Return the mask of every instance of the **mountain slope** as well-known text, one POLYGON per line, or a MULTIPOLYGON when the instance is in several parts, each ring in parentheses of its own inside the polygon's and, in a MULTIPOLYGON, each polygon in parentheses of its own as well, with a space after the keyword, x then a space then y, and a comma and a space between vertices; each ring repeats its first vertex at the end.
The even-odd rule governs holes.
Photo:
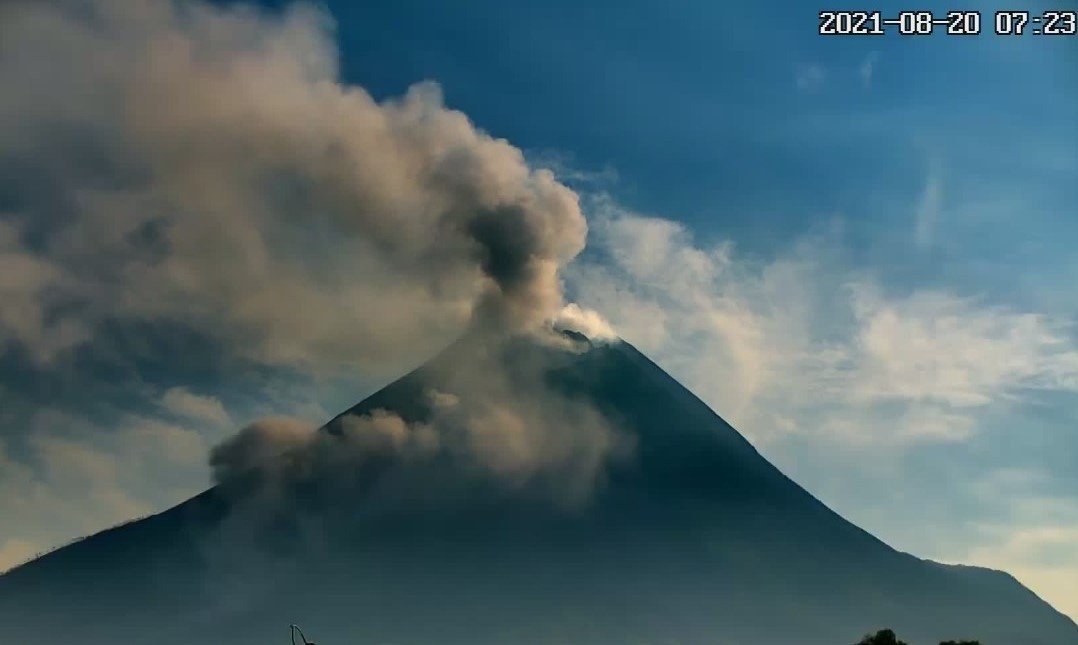
MULTIPOLYGON (((465 483, 469 503, 396 508, 376 494, 394 474, 380 469, 326 519, 320 498, 305 490, 295 494, 302 503, 251 528, 244 519, 267 484, 255 476, 231 487, 220 486, 159 515, 87 538, 0 577, 0 620, 15 642, 98 644, 121 635, 127 642, 177 644, 200 638, 232 643, 274 643, 289 622, 299 622, 322 643, 581 643, 843 644, 872 629, 890 626, 914 645, 954 638, 978 638, 988 645, 1078 645, 1078 627, 1006 574, 983 569, 944 566, 898 552, 837 515, 777 470, 726 422, 634 348, 623 342, 594 345, 576 336, 571 347, 517 340, 493 348, 483 339, 468 338, 328 423, 323 431, 334 437, 348 432, 348 419, 388 409, 410 423, 424 423, 437 414, 430 391, 452 392, 478 370, 500 365, 513 383, 516 373, 538 372, 547 388, 593 407, 633 443, 626 457, 611 460, 586 502, 564 505, 526 491, 465 483), (478 355, 493 355, 494 363, 475 360, 478 355)), ((452 484, 423 492, 434 497, 452 484)))

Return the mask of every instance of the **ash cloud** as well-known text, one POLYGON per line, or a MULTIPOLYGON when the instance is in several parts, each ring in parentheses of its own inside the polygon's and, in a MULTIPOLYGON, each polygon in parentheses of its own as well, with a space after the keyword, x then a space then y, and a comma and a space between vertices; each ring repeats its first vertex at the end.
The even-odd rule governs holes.
POLYGON ((223 8, 191 0, 74 0, 70 2, 4 3, 0 14, 0 166, 0 266, 23 267, 0 278, 0 299, 20 302, 18 317, 6 310, 0 321, 0 344, 24 347, 42 365, 91 340, 105 322, 164 321, 196 329, 247 360, 308 369, 358 362, 371 369, 415 362, 472 324, 499 331, 531 328, 553 317, 564 303, 558 270, 583 249, 587 227, 575 194, 548 171, 530 167, 518 149, 477 129, 463 113, 445 107, 438 85, 420 82, 398 98, 377 102, 365 91, 340 80, 331 17, 314 6, 299 4, 275 14, 244 5, 223 8))
POLYGON ((507 350, 503 339, 472 346, 454 357, 452 374, 426 374, 421 400, 405 401, 401 410, 377 408, 368 412, 344 414, 317 431, 298 421, 279 419, 256 422, 212 450, 210 461, 216 483, 226 489, 240 485, 240 504, 250 504, 250 490, 241 486, 244 478, 254 475, 258 478, 259 504, 270 500, 268 512, 291 511, 301 506, 330 508, 362 497, 372 507, 425 508, 432 504, 456 505, 472 503, 477 485, 500 496, 519 495, 572 509, 585 506, 602 483, 605 469, 611 462, 632 455, 632 439, 623 434, 590 403, 553 390, 543 380, 548 369, 571 353, 561 344, 552 344, 534 356, 507 350), (296 500, 298 495, 307 495, 303 504, 296 500))
POLYGON ((374 544, 393 550, 395 527, 419 521, 424 535, 467 534, 481 541, 486 520, 495 521, 505 512, 586 514, 604 487, 610 468, 635 457, 635 440, 589 402, 547 384, 548 371, 576 358, 565 342, 485 336, 462 340, 448 362, 436 358, 419 381, 420 389, 403 398, 393 395, 392 411, 382 407, 345 413, 316 431, 300 421, 281 419, 257 422, 216 447, 210 454, 217 492, 226 502, 227 514, 196 542, 203 563, 208 616, 245 610, 273 594, 278 581, 296 573, 296 567, 318 567, 358 556, 355 545, 374 544), (511 346, 523 342, 530 351, 519 351, 511 346), (225 589, 228 603, 215 601, 225 589))
MULTIPOLYGON (((437 84, 421 82, 399 97, 379 101, 339 77, 332 19, 321 9, 301 3, 275 13, 243 4, 220 6, 194 0, 71 0, 0 4, 0 221, 0 301, 18 305, 0 310, 0 346, 47 372, 82 350, 108 351, 103 330, 137 343, 147 327, 204 341, 212 361, 323 376, 347 369, 377 380, 424 361, 466 330, 495 344, 522 334, 542 335, 565 305, 560 272, 584 247, 588 227, 575 194, 547 170, 531 166, 514 145, 480 131, 463 113, 447 108, 437 84)), ((385 411, 341 418, 328 432, 281 417, 255 422, 211 452, 213 479, 228 493, 252 475, 259 483, 221 526, 218 540, 206 550, 227 561, 262 560, 246 547, 252 535, 286 515, 306 512, 311 498, 331 510, 349 507, 359 493, 377 509, 467 500, 470 483, 575 505, 584 504, 601 481, 604 465, 627 445, 596 409, 546 388, 538 366, 509 365, 478 352, 477 363, 446 383, 431 384, 429 413, 420 419, 385 411)), ((232 419, 220 409, 174 393, 171 412, 232 419)), ((574 309, 569 317, 598 330, 602 320, 574 309)))
POLYGON ((285 417, 272 417, 259 420, 246 426, 234 435, 212 449, 209 462, 214 483, 223 483, 231 481, 254 469, 284 457, 293 451, 309 444, 312 440, 315 429, 312 425, 297 419, 285 417))

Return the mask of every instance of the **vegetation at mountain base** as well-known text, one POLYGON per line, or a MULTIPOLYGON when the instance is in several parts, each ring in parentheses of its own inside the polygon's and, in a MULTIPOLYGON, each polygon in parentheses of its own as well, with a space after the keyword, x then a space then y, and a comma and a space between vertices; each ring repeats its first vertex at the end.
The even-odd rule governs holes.
MULTIPOLYGON (((908 645, 905 641, 898 639, 894 631, 890 629, 884 629, 878 631, 874 634, 865 635, 857 645, 908 645)), ((980 641, 974 640, 948 640, 940 643, 940 645, 981 645, 980 641)))

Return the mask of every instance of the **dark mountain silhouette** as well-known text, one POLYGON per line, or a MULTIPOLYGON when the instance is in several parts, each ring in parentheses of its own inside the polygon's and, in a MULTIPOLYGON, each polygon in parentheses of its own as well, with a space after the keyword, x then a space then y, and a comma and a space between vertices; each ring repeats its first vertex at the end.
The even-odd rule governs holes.
MULTIPOLYGON (((117 642, 171 645, 203 642, 249 645, 282 642, 289 623, 298 622, 319 644, 589 644, 668 643, 752 645, 841 645, 886 624, 912 645, 935 643, 958 634, 992 645, 1078 645, 1078 627, 1007 574, 980 568, 943 565, 898 552, 836 514, 770 464, 738 432, 633 347, 623 342, 594 345, 575 335, 576 350, 517 340, 493 350, 474 338, 461 341, 427 364, 369 397, 345 414, 361 415, 385 408, 414 423, 431 418, 430 389, 452 391, 455 379, 467 378, 477 352, 495 351, 508 370, 537 370, 548 388, 595 407, 632 442, 632 452, 611 460, 586 503, 558 504, 526 487, 508 488, 465 478, 453 495, 454 479, 432 479, 427 492, 460 502, 394 505, 384 482, 393 472, 374 464, 371 476, 329 507, 322 496, 303 486, 291 494, 292 503, 249 524, 251 498, 278 500, 258 472, 211 490, 161 514, 98 534, 0 576, 0 618, 5 642, 94 645, 117 642)), ((343 432, 344 414, 322 429, 331 436, 343 432)))

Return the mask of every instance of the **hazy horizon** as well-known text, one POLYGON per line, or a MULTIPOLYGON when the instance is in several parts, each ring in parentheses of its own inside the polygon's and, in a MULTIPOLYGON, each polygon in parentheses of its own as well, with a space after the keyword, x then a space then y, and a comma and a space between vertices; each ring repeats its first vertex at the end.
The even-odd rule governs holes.
MULTIPOLYGON (((817 34, 817 9, 785 0, 749 8, 721 8, 696 0, 663 5, 468 0, 449 8, 418 3, 311 3, 81 0, 4 3, 0 14, 0 366, 0 572, 68 541, 177 504, 211 485, 210 452, 253 423, 286 437, 317 426, 436 354, 472 324, 523 330, 558 317, 593 334, 623 336, 701 398, 786 474, 844 517, 901 551, 944 562, 1006 570, 1056 608, 1078 620, 1078 486, 1072 413, 1078 406, 1078 308, 1070 288, 1078 279, 1078 124, 1077 39, 1043 36, 833 38, 817 34)), ((502 453, 481 452, 496 468, 506 468, 502 453)))

